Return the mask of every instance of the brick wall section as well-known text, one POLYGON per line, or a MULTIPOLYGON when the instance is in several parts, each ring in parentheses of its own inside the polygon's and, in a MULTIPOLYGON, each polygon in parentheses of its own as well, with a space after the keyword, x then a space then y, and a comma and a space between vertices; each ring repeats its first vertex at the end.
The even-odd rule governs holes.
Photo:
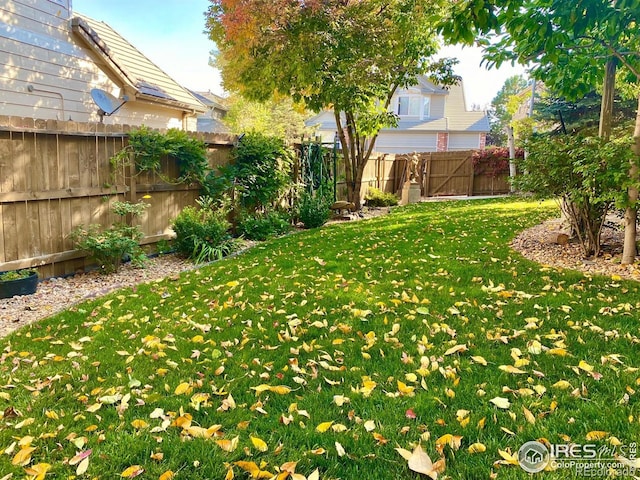
POLYGON ((481 150, 485 149, 486 145, 487 134, 485 133, 481 133, 480 136, 480 142, 479 147, 481 150))
POLYGON ((449 134, 445 132, 438 132, 437 143, 437 152, 447 152, 448 150, 448 140, 449 134))

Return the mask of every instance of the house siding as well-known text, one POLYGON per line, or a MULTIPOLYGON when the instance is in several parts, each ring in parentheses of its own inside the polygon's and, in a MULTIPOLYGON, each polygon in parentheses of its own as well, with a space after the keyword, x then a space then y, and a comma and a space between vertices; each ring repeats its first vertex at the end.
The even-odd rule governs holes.
MULTIPOLYGON (((397 111, 398 97, 404 95, 421 95, 430 98, 430 110, 428 118, 411 117, 407 116, 400 117, 396 128, 384 128, 379 134, 375 147, 376 151, 382 153, 403 153, 460 150, 484 148, 480 138, 490 130, 486 112, 466 111, 463 84, 454 85, 444 89, 433 84, 425 78, 418 78, 418 86, 399 90, 390 103, 392 111, 397 111)), ((323 111, 305 123, 309 126, 318 126, 318 133, 325 142, 332 142, 336 129, 333 112, 323 111)))
MULTIPOLYGON (((0 108, 4 115, 51 120, 71 120, 81 122, 98 122, 97 108, 90 95, 91 88, 99 88, 107 91, 118 97, 122 95, 121 87, 101 69, 89 52, 72 33, 70 23, 71 12, 65 7, 71 3, 66 0, 14 0, 10 2, 0 2, 0 108)), ((131 101, 114 115, 104 117, 103 124, 114 124, 145 125, 155 128, 184 128, 188 123, 182 110, 157 106, 151 102, 131 101)))
POLYGON ((391 132, 381 132, 376 142, 374 150, 379 152, 400 154, 401 153, 424 152, 437 151, 437 143, 438 135, 435 133, 413 133, 391 132))
POLYGON ((449 134, 448 141, 448 151, 459 150, 464 150, 477 149, 481 148, 480 139, 480 133, 453 133, 453 132, 449 134))

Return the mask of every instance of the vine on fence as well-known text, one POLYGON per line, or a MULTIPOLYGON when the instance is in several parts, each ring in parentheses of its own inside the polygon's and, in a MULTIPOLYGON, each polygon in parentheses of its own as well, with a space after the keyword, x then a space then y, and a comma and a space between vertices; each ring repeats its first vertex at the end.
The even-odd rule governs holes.
POLYGON ((110 161, 113 168, 135 165, 137 172, 153 172, 168 183, 203 183, 209 169, 205 143, 189 136, 186 132, 176 129, 171 129, 164 133, 152 130, 144 125, 139 128, 131 131, 128 135, 129 142, 127 146, 112 157, 110 161), (161 160, 166 157, 176 161, 179 169, 179 177, 171 178, 161 172, 161 160))
MULTIPOLYGON (((472 158, 472 162, 474 170, 474 175, 479 176, 483 175, 494 178, 509 173, 509 149, 505 147, 496 147, 474 151, 472 158)), ((524 149, 516 149, 516 158, 520 159, 524 157, 524 149)))

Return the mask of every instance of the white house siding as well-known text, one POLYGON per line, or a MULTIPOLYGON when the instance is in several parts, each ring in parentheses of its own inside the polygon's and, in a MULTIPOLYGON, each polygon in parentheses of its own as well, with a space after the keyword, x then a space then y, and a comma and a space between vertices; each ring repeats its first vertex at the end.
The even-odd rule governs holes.
POLYGON ((435 94, 430 96, 430 118, 441 118, 445 116, 445 111, 446 95, 437 95, 435 94))
POLYGON ((401 154, 401 153, 424 152, 436 151, 437 147, 437 133, 403 133, 389 132, 385 131, 380 133, 375 145, 374 150, 380 152, 401 154))
MULTIPOLYGON (((96 122, 101 119, 97 114, 98 109, 90 95, 91 88, 101 88, 119 98, 121 90, 97 65, 94 60, 72 35, 67 0, 13 0, 8 2, 0 2, 0 109, 4 115, 43 119, 72 120, 80 122, 96 122)), ((182 127, 186 123, 182 111, 163 108, 144 102, 129 102, 114 116, 104 118, 104 123, 111 124, 147 125, 156 128, 182 127)))
POLYGON ((448 149, 449 151, 458 150, 465 150, 476 149, 480 148, 480 134, 476 133, 463 133, 449 132, 448 149))

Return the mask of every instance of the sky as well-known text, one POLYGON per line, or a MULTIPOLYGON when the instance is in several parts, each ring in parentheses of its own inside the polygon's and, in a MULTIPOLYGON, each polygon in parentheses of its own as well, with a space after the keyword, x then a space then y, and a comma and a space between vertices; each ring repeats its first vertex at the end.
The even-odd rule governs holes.
MULTIPOLYGON (((204 32, 205 12, 210 2, 206 0, 71 0, 74 11, 108 24, 146 56, 183 86, 196 91, 210 91, 219 95, 224 95, 218 72, 208 64, 209 54, 216 46, 204 32)), ((456 57, 461 61, 455 68, 456 73, 462 76, 467 106, 477 105, 486 109, 509 76, 525 73, 523 67, 503 66, 499 69, 488 70, 480 65, 483 55, 478 47, 444 47, 441 51, 442 56, 456 57)))

